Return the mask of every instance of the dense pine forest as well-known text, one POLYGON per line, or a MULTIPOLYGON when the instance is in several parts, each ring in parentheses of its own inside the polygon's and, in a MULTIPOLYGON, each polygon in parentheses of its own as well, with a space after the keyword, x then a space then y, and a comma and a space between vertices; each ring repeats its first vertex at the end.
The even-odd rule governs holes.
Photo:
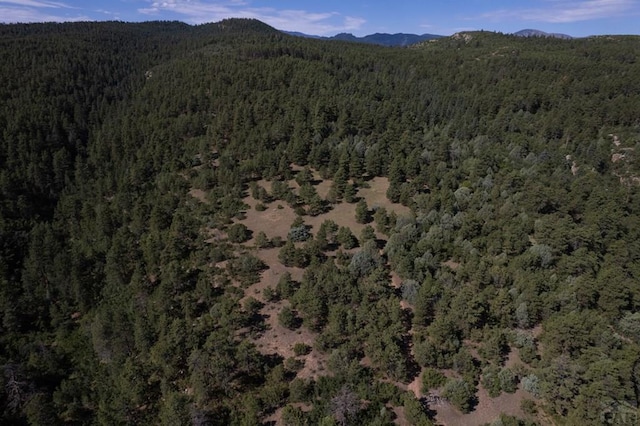
POLYGON ((602 424, 636 416, 640 393, 640 37, 524 38, 488 32, 469 32, 401 48, 292 37, 254 20, 228 20, 196 27, 177 22, 26 24, 0 26, 0 424, 66 424, 259 425, 602 424))

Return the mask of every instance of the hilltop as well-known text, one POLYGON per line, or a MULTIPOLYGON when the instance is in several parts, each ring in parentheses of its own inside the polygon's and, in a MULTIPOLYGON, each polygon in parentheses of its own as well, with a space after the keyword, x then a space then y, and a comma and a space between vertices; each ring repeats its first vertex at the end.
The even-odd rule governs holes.
POLYGON ((564 34, 556 33, 547 33, 543 31, 532 29, 525 29, 514 33, 514 35, 525 37, 548 37, 566 39, 571 39, 572 37, 568 35, 564 34))

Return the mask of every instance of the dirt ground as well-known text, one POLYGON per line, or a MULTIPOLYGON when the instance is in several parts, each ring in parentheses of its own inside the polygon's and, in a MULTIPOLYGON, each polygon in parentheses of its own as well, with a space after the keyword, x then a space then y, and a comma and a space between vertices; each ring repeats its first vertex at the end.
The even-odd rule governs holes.
POLYGON ((502 393, 501 395, 495 398, 491 398, 483 387, 480 385, 477 395, 479 401, 474 411, 464 415, 449 403, 443 403, 433 408, 437 411, 436 420, 439 424, 445 425, 466 426, 476 426, 492 422, 498 418, 501 413, 523 418, 524 416, 520 407, 521 400, 529 397, 525 391, 519 389, 513 394, 502 393))
MULTIPOLYGON (((280 311, 289 301, 267 302, 263 296, 263 290, 268 287, 275 288, 278 281, 284 272, 289 272, 294 280, 301 280, 304 270, 297 268, 284 267, 278 260, 279 248, 263 249, 255 249, 255 254, 270 267, 262 273, 260 281, 245 289, 245 297, 252 296, 265 304, 260 313, 264 318, 268 329, 253 341, 262 353, 269 354, 277 353, 285 359, 294 356, 293 347, 296 343, 303 343, 312 347, 317 334, 303 327, 293 330, 288 329, 280 325, 277 318, 280 311)), ((436 421, 443 425, 478 425, 492 422, 502 413, 524 417, 519 405, 523 399, 532 397, 520 388, 513 394, 502 394, 496 398, 490 398, 486 390, 480 386, 478 394, 478 404, 472 413, 463 414, 448 403, 442 401, 431 408, 437 412, 436 421)), ((253 238, 243 245, 248 248, 255 247, 255 236, 262 231, 270 238, 279 237, 284 241, 297 214, 283 201, 277 200, 267 205, 267 209, 260 212, 255 209, 256 200, 249 196, 243 200, 249 207, 242 222, 253 232, 253 238)), ((317 232, 322 222, 330 218, 340 226, 348 226, 357 237, 366 225, 357 223, 355 219, 355 203, 343 202, 334 206, 329 212, 315 217, 303 216, 305 223, 311 227, 312 235, 317 232)), ((411 214, 410 209, 401 205, 392 203, 385 197, 389 181, 385 178, 374 178, 368 182, 370 187, 360 189, 357 195, 365 199, 369 207, 383 207, 389 211, 393 211, 399 216, 411 214)), ((316 378, 325 373, 327 356, 313 349, 309 354, 298 358, 305 360, 305 366, 296 376, 302 378, 316 378)), ((418 398, 423 396, 420 387, 420 375, 413 382, 400 388, 413 391, 418 398)), ((325 180, 316 185, 316 190, 321 197, 326 197, 331 185, 331 181, 325 180)), ((281 409, 265 420, 281 425, 281 409)), ((398 407, 396 424, 406 424, 403 409, 398 407)), ((395 287, 400 286, 400 279, 396 274, 392 274, 392 280, 389 284, 395 287)), ((510 367, 520 361, 515 353, 506 363, 510 367)), ((270 192, 271 186, 269 182, 262 181, 258 183, 270 192)), ((192 189, 192 194, 195 198, 204 199, 204 195, 192 189)), ((293 180, 288 183, 296 191, 298 186, 293 180)), ((453 270, 459 265, 451 264, 453 270)))
MULTIPOLYGON (((285 267, 278 260, 279 248, 263 249, 255 249, 255 254, 270 267, 262 273, 260 281, 245 289, 245 298, 251 296, 264 303, 260 313, 264 318, 268 329, 254 341, 259 350, 266 354, 276 353, 285 358, 294 356, 293 347, 296 343, 304 343, 312 347, 317 334, 302 327, 295 330, 290 330, 280 325, 277 318, 279 312, 288 303, 287 301, 271 302, 264 301, 263 292, 266 287, 275 288, 278 281, 284 272, 289 272, 294 280, 301 281, 304 270, 297 268, 285 267)), ((279 237, 286 241, 288 232, 297 215, 286 202, 278 200, 268 204, 266 210, 260 212, 254 208, 259 201, 248 195, 243 201, 249 206, 242 221, 253 233, 252 239, 243 244, 249 248, 255 246, 255 236, 262 231, 270 238, 279 237)), ((315 234, 324 220, 332 220, 340 226, 348 226, 357 237, 366 225, 357 223, 355 219, 356 204, 343 202, 334 206, 329 212, 315 217, 303 216, 306 225, 311 226, 311 233, 315 234)), ((362 188, 357 195, 363 197, 370 207, 375 206, 384 207, 389 211, 394 211, 398 216, 410 214, 410 208, 389 202, 386 198, 388 183, 387 178, 375 178, 369 182, 370 188, 362 188)), ((314 378, 325 373, 327 356, 313 349, 308 355, 299 358, 305 360, 305 367, 296 375, 301 378, 314 378)), ((322 181, 315 187, 321 197, 325 197, 331 185, 331 181, 322 181)), ((271 192, 271 182, 261 181, 257 183, 271 192)), ((298 186, 292 179, 288 185, 296 190, 298 186)), ((192 193, 198 199, 202 194, 192 193)))
MULTIPOLYGON (((495 398, 490 397, 486 389, 480 384, 477 395, 478 399, 478 403, 473 412, 467 414, 463 414, 450 404, 445 402, 438 405, 432 408, 437 412, 436 420, 438 424, 447 425, 473 426, 490 423, 497 419, 502 413, 520 418, 527 418, 521 408, 521 402, 525 399, 535 399, 531 394, 525 391, 520 386, 514 394, 503 393, 495 398)), ((505 367, 512 367, 522 363, 519 357, 517 349, 515 349, 510 352, 509 356, 505 362, 505 367)), ((539 424, 545 425, 549 424, 540 419, 536 419, 539 424)), ((417 387, 419 390, 419 383, 417 387)))

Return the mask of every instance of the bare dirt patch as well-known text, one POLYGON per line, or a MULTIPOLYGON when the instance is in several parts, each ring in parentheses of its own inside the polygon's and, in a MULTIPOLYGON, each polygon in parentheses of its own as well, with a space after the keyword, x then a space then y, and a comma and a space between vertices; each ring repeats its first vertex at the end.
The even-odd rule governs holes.
POLYGON ((282 201, 275 201, 269 204, 266 210, 262 211, 255 210, 255 206, 258 202, 249 195, 242 201, 249 206, 245 213, 246 217, 242 221, 245 226, 253 232, 253 239, 246 243, 253 246, 255 237, 261 231, 265 233, 268 238, 279 237, 285 240, 296 215, 292 208, 282 201))
MULTIPOLYGON (((286 301, 282 301, 275 303, 267 303, 259 313, 265 317, 267 329, 261 336, 254 340, 259 351, 264 354, 277 354, 284 358, 296 357, 293 348, 296 343, 303 343, 312 347, 317 336, 318 335, 303 327, 293 330, 283 327, 278 320, 279 311, 285 306, 290 304, 286 301)), ((304 356, 300 356, 297 358, 304 360, 304 367, 297 373, 297 377, 302 378, 311 378, 315 379, 324 374, 326 363, 326 355, 319 353, 316 349, 312 349, 310 353, 304 356)))
MULTIPOLYGON (((297 268, 284 267, 278 259, 279 248, 257 249, 252 252, 269 267, 262 274, 259 282, 248 287, 245 291, 245 298, 253 297, 265 304, 259 313, 264 319, 266 330, 258 337, 253 340, 259 351, 265 354, 277 354, 285 358, 294 357, 293 347, 297 343, 303 343, 312 347, 318 334, 303 327, 293 330, 283 327, 278 320, 278 315, 283 307, 289 305, 289 301, 268 302, 263 295, 265 288, 276 288, 277 283, 284 273, 289 272, 294 280, 301 281, 304 270, 297 268)), ((243 245, 248 248, 255 247, 255 236, 262 231, 271 239, 278 236, 285 241, 296 214, 286 202, 279 200, 269 203, 265 211, 259 211, 254 208, 260 202, 248 195, 243 201, 249 207, 245 212, 245 216, 240 222, 253 232, 253 237, 243 245)), ((332 206, 331 211, 315 217, 304 216, 305 224, 311 227, 311 232, 315 234, 324 220, 331 220, 340 226, 349 227, 357 237, 366 225, 357 223, 355 214, 356 204, 343 202, 332 206)), ((360 189, 357 195, 365 200, 370 208, 383 207, 389 212, 395 212, 397 216, 411 215, 410 209, 399 204, 392 203, 385 197, 389 184, 387 178, 375 178, 368 182, 369 187, 360 189)), ((304 368, 298 372, 297 377, 304 378, 316 378, 321 375, 325 375, 327 356, 313 349, 308 355, 297 357, 305 362, 304 368)), ((320 179, 316 172, 313 177, 319 180, 315 187, 318 194, 325 198, 331 186, 331 181, 320 179)), ((259 181, 259 185, 271 192, 271 182, 259 181)), ((292 179, 288 184, 295 191, 299 185, 292 179)), ((399 277, 395 277, 393 284, 397 286, 401 283, 399 277)), ((281 421, 276 414, 273 421, 281 421)))
POLYGON ((469 414, 464 414, 459 411, 449 403, 444 403, 432 408, 437 412, 436 419, 439 424, 445 425, 466 426, 476 426, 492 422, 498 418, 501 413, 514 416, 521 418, 525 417, 520 407, 521 401, 525 398, 530 398, 530 395, 521 389, 512 394, 503 393, 499 396, 495 398, 491 398, 483 387, 479 386, 478 395, 478 403, 475 410, 469 414))
MULTIPOLYGON (((283 266, 278 259, 278 248, 256 250, 255 254, 270 268, 263 272, 259 282, 248 287, 245 291, 245 298, 251 296, 265 304, 259 313, 264 317, 266 329, 254 342, 261 353, 266 354, 277 354, 285 358, 294 357, 293 347, 297 343, 303 343, 312 347, 317 334, 303 327, 293 330, 283 327, 278 320, 278 314, 284 306, 289 305, 288 301, 269 302, 264 299, 263 292, 265 288, 270 287, 275 289, 278 282, 284 273, 289 272, 293 280, 298 281, 302 280, 303 269, 283 266)), ((325 370, 326 356, 313 349, 308 355, 299 357, 305 361, 305 367, 297 373, 297 377, 304 378, 317 378, 325 370)))
POLYGON ((383 207, 389 211, 394 211, 399 216, 404 216, 412 214, 410 208, 397 203, 393 203, 387 199, 386 194, 389 187, 389 180, 385 177, 377 177, 368 181, 369 188, 361 188, 358 193, 358 195, 366 200, 370 208, 383 207))
MULTIPOLYGON (((279 200, 270 203, 264 211, 256 211, 255 206, 259 202, 250 196, 246 196, 243 202, 249 206, 246 212, 246 218, 242 221, 255 235, 261 231, 271 238, 278 236, 285 240, 291 225, 297 215, 286 202, 279 200)), ((368 181, 369 188, 361 188, 356 196, 364 198, 370 209, 382 207, 389 212, 393 211, 399 216, 411 215, 410 209, 400 204, 390 202, 386 197, 386 192, 389 186, 388 178, 378 177, 368 181)), ((343 202, 332 206, 329 212, 314 217, 310 216, 304 216, 305 223, 312 227, 312 232, 317 232, 321 223, 327 220, 332 220, 340 226, 348 226, 357 237, 365 225, 357 223, 355 217, 356 204, 343 202)), ((321 197, 326 197, 331 185, 331 180, 323 180, 315 186, 316 190, 321 197)), ((271 182, 261 181, 257 183, 267 190, 271 191, 271 182)), ((299 186, 292 180, 287 183, 295 190, 299 186)), ((246 244, 253 244, 252 240, 246 244)))
MULTIPOLYGON (((393 203, 386 198, 386 193, 389 186, 388 178, 378 177, 368 181, 369 188, 360 188, 357 194, 357 196, 365 200, 369 209, 380 208, 384 208, 389 212, 395 212, 397 216, 406 216, 411 215, 411 209, 398 203, 393 203)), ((340 226, 344 226, 349 227, 356 236, 359 236, 366 224, 361 224, 357 222, 355 216, 356 204, 343 202, 332 206, 334 207, 328 212, 315 217, 305 217, 305 222, 312 227, 313 233, 319 229, 321 223, 327 220, 332 220, 340 226)), ((324 180, 316 186, 316 190, 321 197, 325 197, 328 192, 331 185, 331 180, 324 180)), ((378 239, 383 236, 377 235, 378 239)), ((372 222, 370 225, 375 226, 372 222)))
MULTIPOLYGON (((462 413, 450 404, 445 402, 431 408, 437 412, 436 420, 438 424, 447 425, 473 426, 490 423, 499 418, 500 414, 505 414, 521 418, 527 418, 521 408, 521 404, 524 399, 531 399, 536 400, 534 396, 519 387, 514 394, 504 393, 494 398, 490 397, 486 389, 481 385, 479 385, 477 395, 478 399, 478 403, 473 412, 466 414, 462 413)), ((509 355, 505 363, 506 367, 512 368, 519 364, 522 364, 517 350, 512 350, 509 355)), ((535 419, 541 424, 545 425, 549 423, 540 419, 535 419)))
POLYGON ((455 261, 451 259, 444 262, 442 264, 450 268, 451 270, 455 271, 460 265, 460 263, 455 261))
POLYGON ((200 201, 200 202, 205 203, 207 202, 207 196, 206 192, 200 189, 193 188, 191 189, 190 189, 188 193, 193 197, 200 201))

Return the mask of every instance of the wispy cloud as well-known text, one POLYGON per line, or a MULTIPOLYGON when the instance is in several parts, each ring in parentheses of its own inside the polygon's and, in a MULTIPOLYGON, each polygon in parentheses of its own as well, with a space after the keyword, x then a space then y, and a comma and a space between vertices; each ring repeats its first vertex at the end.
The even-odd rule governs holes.
POLYGON ((77 8, 62 2, 34 0, 0 0, 0 22, 10 23, 23 22, 52 22, 75 21, 82 21, 91 20, 88 16, 77 14, 77 8))
POLYGON ((171 13, 183 16, 187 22, 195 24, 216 21, 232 17, 257 19, 267 23, 272 26, 281 30, 296 31, 320 35, 332 34, 343 31, 355 31, 359 29, 365 24, 366 20, 358 17, 346 16, 336 12, 311 12, 303 10, 285 9, 280 10, 272 7, 251 7, 249 3, 244 1, 218 1, 212 2, 200 0, 169 0, 165 1, 150 1, 149 7, 138 9, 138 12, 152 16, 161 17, 167 13, 171 13))
POLYGON ((624 15, 638 6, 638 0, 588 0, 584 1, 566 0, 546 0, 547 7, 520 9, 505 9, 493 11, 484 14, 479 18, 499 22, 516 19, 526 21, 552 23, 568 23, 616 17, 624 15))
POLYGON ((0 4, 0 22, 9 23, 22 23, 45 22, 61 22, 84 21, 88 21, 93 20, 89 17, 84 15, 69 15, 49 14, 33 8, 20 8, 2 7, 0 4))
POLYGON ((17 6, 40 8, 71 8, 71 6, 64 4, 66 3, 47 1, 25 0, 0 0, 0 4, 5 5, 3 4, 19 5, 17 6))

